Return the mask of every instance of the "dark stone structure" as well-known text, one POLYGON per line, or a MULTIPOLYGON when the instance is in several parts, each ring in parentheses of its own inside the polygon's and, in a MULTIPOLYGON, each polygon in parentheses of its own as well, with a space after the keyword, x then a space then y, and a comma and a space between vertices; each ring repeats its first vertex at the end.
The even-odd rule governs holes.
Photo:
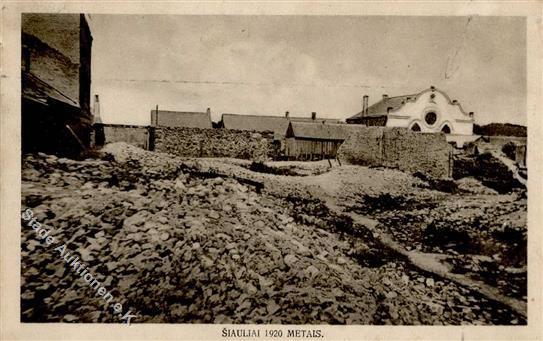
POLYGON ((164 152, 186 157, 227 157, 262 161, 271 158, 277 158, 278 146, 273 140, 273 132, 253 132, 237 130, 221 129, 206 129, 179 127, 153 127, 154 141, 154 150, 160 152, 164 152))
POLYGON ((86 16, 82 14, 46 14, 24 13, 22 17, 22 53, 21 60, 22 76, 22 152, 40 151, 65 155, 73 155, 90 146, 92 126, 92 118, 90 106, 91 61, 92 37, 86 16))
POLYGON ((413 173, 420 172, 438 178, 448 178, 452 176, 452 148, 447 142, 444 134, 436 133, 416 133, 400 128, 366 127, 352 133, 338 149, 338 158, 348 163, 369 166, 379 166, 397 169, 413 173))

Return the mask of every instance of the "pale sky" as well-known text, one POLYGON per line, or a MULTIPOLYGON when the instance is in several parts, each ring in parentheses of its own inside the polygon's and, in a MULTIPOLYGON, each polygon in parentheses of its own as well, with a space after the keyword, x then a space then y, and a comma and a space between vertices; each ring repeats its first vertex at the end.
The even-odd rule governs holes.
POLYGON ((91 14, 90 21, 93 38, 92 80, 93 94, 99 94, 101 101, 101 116, 105 123, 149 124, 150 111, 158 104, 160 109, 183 111, 204 111, 210 106, 213 121, 218 121, 222 113, 281 115, 288 110, 294 116, 308 116, 315 110, 318 116, 344 119, 360 111, 362 96, 368 93, 370 106, 385 94, 392 96, 417 93, 433 85, 443 90, 453 99, 457 99, 465 110, 475 112, 476 123, 507 122, 526 125, 526 25, 524 17, 429 17, 359 16, 233 16, 99 15, 91 14))

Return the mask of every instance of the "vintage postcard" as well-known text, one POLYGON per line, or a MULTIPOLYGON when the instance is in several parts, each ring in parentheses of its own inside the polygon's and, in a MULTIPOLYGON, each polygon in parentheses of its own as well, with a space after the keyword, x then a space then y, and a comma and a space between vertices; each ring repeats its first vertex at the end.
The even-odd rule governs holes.
POLYGON ((541 2, 415 2, 332 3, 288 2, 281 3, 107 2, 4 2, 2 10, 2 184, 2 339, 211 339, 215 340, 390 339, 541 339, 541 155, 538 151, 541 129, 541 2))

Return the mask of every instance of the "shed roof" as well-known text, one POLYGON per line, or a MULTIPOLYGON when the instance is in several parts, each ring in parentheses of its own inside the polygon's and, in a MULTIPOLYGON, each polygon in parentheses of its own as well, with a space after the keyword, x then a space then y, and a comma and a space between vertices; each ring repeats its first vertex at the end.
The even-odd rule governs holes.
POLYGON ((319 123, 321 124, 298 122, 291 121, 287 130, 286 137, 302 138, 324 140, 345 140, 351 132, 366 128, 365 126, 350 124, 319 123))
POLYGON ((270 132, 274 132, 275 136, 284 136, 290 121, 295 122, 304 122, 309 124, 338 123, 342 122, 338 119, 318 118, 314 120, 309 117, 289 117, 281 116, 259 115, 246 115, 226 113, 222 115, 222 126, 227 129, 251 131, 264 132, 268 131, 270 132))
POLYGON ((184 127, 191 128, 212 129, 212 124, 211 118, 209 112, 186 112, 176 111, 158 110, 158 117, 156 117, 156 110, 151 110, 151 121, 152 125, 172 127, 184 127))

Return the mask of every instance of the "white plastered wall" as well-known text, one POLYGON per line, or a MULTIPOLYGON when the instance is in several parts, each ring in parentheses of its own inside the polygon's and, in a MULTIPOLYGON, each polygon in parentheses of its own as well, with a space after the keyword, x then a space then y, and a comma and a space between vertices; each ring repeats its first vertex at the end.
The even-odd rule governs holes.
POLYGON ((409 128, 416 123, 420 126, 422 132, 440 132, 444 125, 447 124, 451 130, 451 134, 460 135, 473 135, 473 117, 470 117, 467 113, 463 113, 459 104, 450 103, 449 99, 440 91, 427 90, 418 95, 416 99, 414 98, 408 101, 398 109, 390 112, 386 126, 389 127, 400 127, 409 128), (437 119, 435 123, 430 125, 425 120, 425 115, 429 112, 433 112, 437 114, 437 119), (431 98, 432 93, 436 96, 431 98))

